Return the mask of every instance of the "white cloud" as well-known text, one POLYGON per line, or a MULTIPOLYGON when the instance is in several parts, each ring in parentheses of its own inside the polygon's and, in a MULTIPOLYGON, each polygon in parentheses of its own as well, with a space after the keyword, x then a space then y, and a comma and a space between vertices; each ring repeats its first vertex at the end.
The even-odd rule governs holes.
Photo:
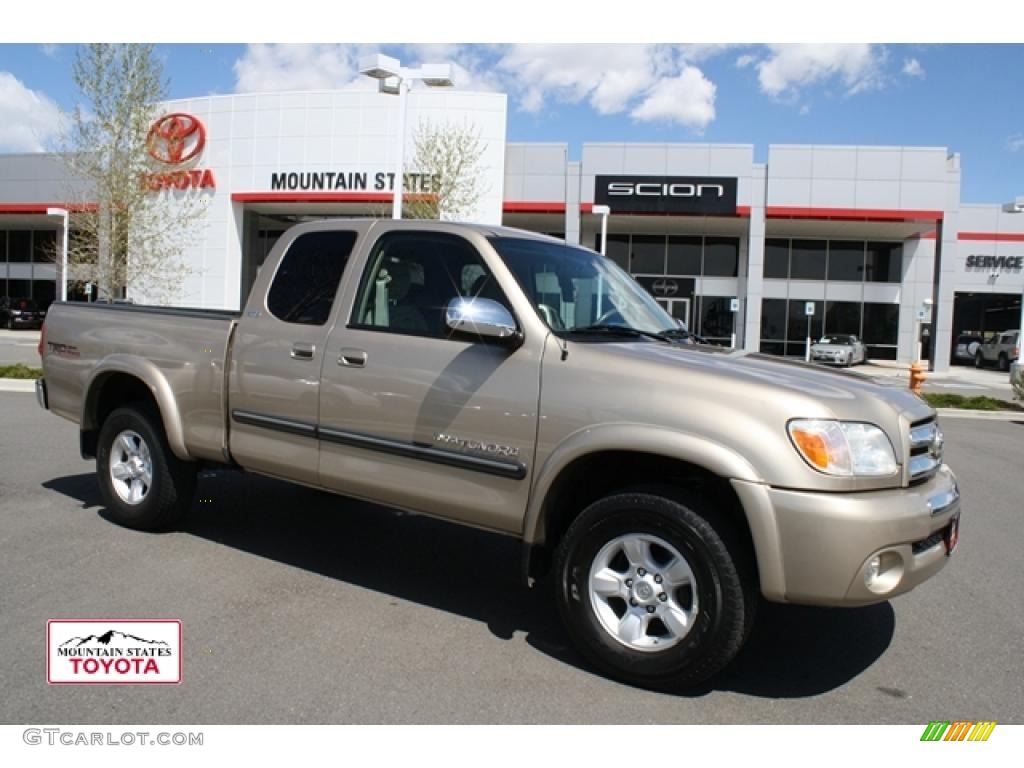
POLYGON ((58 135, 64 123, 64 118, 57 104, 43 93, 29 89, 10 72, 0 72, 0 151, 11 152, 43 152, 58 135))
POLYGON ((902 72, 906 76, 924 78, 926 73, 923 67, 917 58, 909 58, 904 61, 902 72))
POLYGON ((40 47, 44 55, 52 59, 56 58, 59 48, 58 44, 42 44, 40 47))
POLYGON ((750 54, 743 54, 736 59, 735 66, 738 68, 745 68, 757 63, 757 56, 750 54))
MULTIPOLYGON (((388 54, 398 56, 404 65, 450 61, 455 64, 456 89, 508 92, 518 108, 535 113, 551 103, 588 104, 600 115, 627 113, 642 121, 669 121, 701 131, 714 119, 715 87, 691 61, 716 55, 728 46, 601 45, 549 44, 473 45, 431 43, 387 47, 388 54)), ((358 57, 381 49, 375 45, 250 45, 235 63, 236 91, 245 92, 331 88, 373 88, 372 82, 358 74, 358 57)))
POLYGON ((850 94, 882 86, 883 81, 882 67, 887 55, 883 47, 866 44, 776 44, 768 46, 768 55, 757 62, 758 77, 762 91, 771 96, 779 98, 794 98, 804 87, 838 78, 850 94))
MULTIPOLYGON (((244 54, 234 64, 237 92, 253 92, 344 88, 359 82, 358 65, 359 48, 355 46, 312 44, 254 44, 248 46, 244 54)), ((370 88, 371 84, 367 82, 365 87, 370 88)))
POLYGON ((1024 134, 1018 133, 1008 137, 1006 141, 1006 149, 1012 152, 1024 151, 1024 134))
POLYGON ((649 121, 664 121, 673 122, 700 131, 707 127, 715 118, 715 103, 716 87, 697 67, 686 65, 678 76, 661 80, 648 90, 642 102, 631 112, 631 116, 638 120, 649 121))

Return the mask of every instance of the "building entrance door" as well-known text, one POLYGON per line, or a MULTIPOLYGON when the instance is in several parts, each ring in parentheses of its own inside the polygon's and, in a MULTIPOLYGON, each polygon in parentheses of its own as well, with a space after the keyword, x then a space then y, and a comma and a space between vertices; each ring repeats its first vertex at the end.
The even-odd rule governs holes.
POLYGON ((682 322, 684 327, 690 331, 690 298, 670 299, 663 299, 659 298, 657 301, 672 317, 682 322))

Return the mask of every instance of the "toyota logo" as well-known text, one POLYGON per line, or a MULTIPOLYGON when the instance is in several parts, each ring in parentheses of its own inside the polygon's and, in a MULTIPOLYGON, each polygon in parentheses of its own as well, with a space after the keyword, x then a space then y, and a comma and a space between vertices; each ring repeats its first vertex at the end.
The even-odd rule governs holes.
POLYGON ((202 122, 194 116, 186 113, 171 113, 159 118, 152 126, 147 137, 147 149, 151 157, 162 163, 170 165, 179 165, 194 159, 202 152, 205 142, 205 129, 202 122))
POLYGON ((679 288, 678 283, 674 280, 660 278, 655 280, 652 286, 655 293, 661 296, 673 296, 678 292, 679 288))

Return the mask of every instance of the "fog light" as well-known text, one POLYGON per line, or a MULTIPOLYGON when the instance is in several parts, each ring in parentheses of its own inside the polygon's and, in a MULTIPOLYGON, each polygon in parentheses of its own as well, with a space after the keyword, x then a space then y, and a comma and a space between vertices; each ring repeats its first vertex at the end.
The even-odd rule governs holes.
POLYGON ((869 562, 864 573, 864 577, 865 585, 870 588, 878 577, 881 569, 881 556, 874 556, 869 562))

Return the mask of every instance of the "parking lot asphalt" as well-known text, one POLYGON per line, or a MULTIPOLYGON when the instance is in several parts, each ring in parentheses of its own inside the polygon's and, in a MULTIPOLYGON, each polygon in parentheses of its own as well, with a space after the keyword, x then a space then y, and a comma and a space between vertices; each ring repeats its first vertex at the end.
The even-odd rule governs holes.
POLYGON ((959 475, 964 503, 961 546, 943 572, 908 595, 871 607, 839 610, 763 604, 751 640, 728 670, 699 690, 677 695, 652 693, 609 681, 592 671, 570 646, 545 592, 526 589, 519 581, 520 549, 512 539, 377 507, 242 473, 220 472, 203 475, 190 518, 179 531, 160 534, 135 533, 109 522, 99 499, 93 464, 78 457, 77 426, 38 409, 32 394, 0 393, 0 679, 0 723, 924 723, 937 719, 991 719, 1003 723, 1024 723, 1024 615, 1019 608, 1024 579, 1019 475, 1024 444, 1024 422, 946 421, 947 459, 959 475), (182 619, 184 630, 184 681, 178 686, 48 686, 44 650, 48 618, 143 617, 182 619))

